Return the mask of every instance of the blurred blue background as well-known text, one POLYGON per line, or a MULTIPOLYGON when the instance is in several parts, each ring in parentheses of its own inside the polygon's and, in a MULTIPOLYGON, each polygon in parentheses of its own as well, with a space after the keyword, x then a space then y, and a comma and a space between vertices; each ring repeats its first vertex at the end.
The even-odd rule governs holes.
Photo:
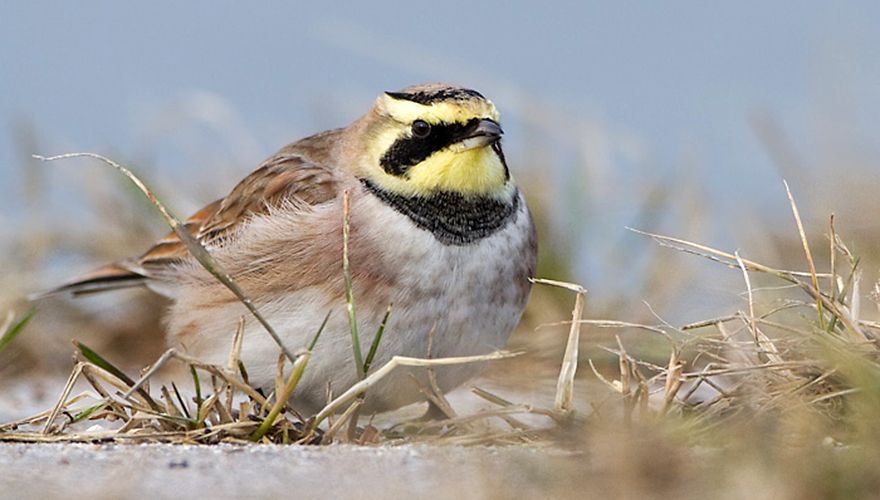
POLYGON ((82 190, 68 182, 84 167, 42 166, 26 160, 31 153, 102 152, 132 163, 183 213, 224 193, 261 160, 286 143, 319 130, 347 124, 368 109, 377 94, 418 82, 449 81, 479 89, 501 108, 508 156, 526 191, 545 198, 551 251, 571 257, 573 280, 621 286, 620 269, 606 263, 625 247, 651 245, 624 231, 624 225, 679 215, 658 225, 673 234, 692 234, 708 243, 731 248, 748 245, 756 226, 790 228, 790 214, 780 179, 787 176, 816 232, 829 211, 850 211, 849 230, 877 229, 876 217, 864 217, 867 203, 875 203, 880 153, 880 5, 876 2, 737 2, 728 5, 706 2, 463 2, 401 3, 382 0, 356 4, 273 2, 6 2, 0 9, 0 221, 7 230, 21 231, 19 214, 28 207, 26 185, 30 169, 40 169, 50 187, 45 202, 57 218, 80 223, 72 209, 82 190), (655 206, 645 202, 658 184, 667 190, 655 206))

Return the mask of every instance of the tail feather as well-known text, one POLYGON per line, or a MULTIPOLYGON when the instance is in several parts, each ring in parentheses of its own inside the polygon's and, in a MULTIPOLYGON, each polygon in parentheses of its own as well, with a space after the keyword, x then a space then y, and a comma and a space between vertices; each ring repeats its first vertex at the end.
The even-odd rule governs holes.
POLYGON ((119 262, 106 265, 78 277, 62 285, 32 297, 35 299, 62 293, 70 293, 76 296, 135 287, 146 286, 147 276, 141 274, 127 266, 125 262, 119 262))

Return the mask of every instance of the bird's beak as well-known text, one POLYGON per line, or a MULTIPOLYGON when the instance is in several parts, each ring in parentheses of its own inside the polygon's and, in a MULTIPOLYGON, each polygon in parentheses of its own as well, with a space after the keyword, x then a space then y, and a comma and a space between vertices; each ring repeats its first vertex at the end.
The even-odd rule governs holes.
POLYGON ((487 146, 499 141, 504 130, 494 121, 489 119, 482 119, 477 122, 466 130, 457 142, 452 145, 455 151, 462 152, 487 146))

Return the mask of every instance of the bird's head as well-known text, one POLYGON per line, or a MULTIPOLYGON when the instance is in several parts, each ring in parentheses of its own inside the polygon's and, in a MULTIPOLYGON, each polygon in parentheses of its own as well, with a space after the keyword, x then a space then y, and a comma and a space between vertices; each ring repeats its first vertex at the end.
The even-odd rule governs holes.
POLYGON ((404 88, 397 92, 386 92, 377 99, 375 105, 362 122, 363 154, 360 164, 361 176, 382 190, 402 196, 423 197, 440 192, 456 193, 468 197, 482 197, 501 198, 508 197, 514 189, 499 141, 503 132, 499 124, 499 115, 493 103, 474 90, 443 84, 427 84, 404 88))

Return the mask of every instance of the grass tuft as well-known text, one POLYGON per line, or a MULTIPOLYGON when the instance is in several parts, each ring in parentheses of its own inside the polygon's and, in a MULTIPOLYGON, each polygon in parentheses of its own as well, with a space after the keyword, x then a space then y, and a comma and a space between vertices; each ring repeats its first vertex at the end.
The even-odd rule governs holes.
POLYGON ((17 336, 21 333, 34 316, 36 311, 36 308, 30 308, 23 316, 16 321, 12 312, 9 314, 7 319, 4 324, 0 329, 0 352, 2 352, 8 345, 14 341, 17 336))

